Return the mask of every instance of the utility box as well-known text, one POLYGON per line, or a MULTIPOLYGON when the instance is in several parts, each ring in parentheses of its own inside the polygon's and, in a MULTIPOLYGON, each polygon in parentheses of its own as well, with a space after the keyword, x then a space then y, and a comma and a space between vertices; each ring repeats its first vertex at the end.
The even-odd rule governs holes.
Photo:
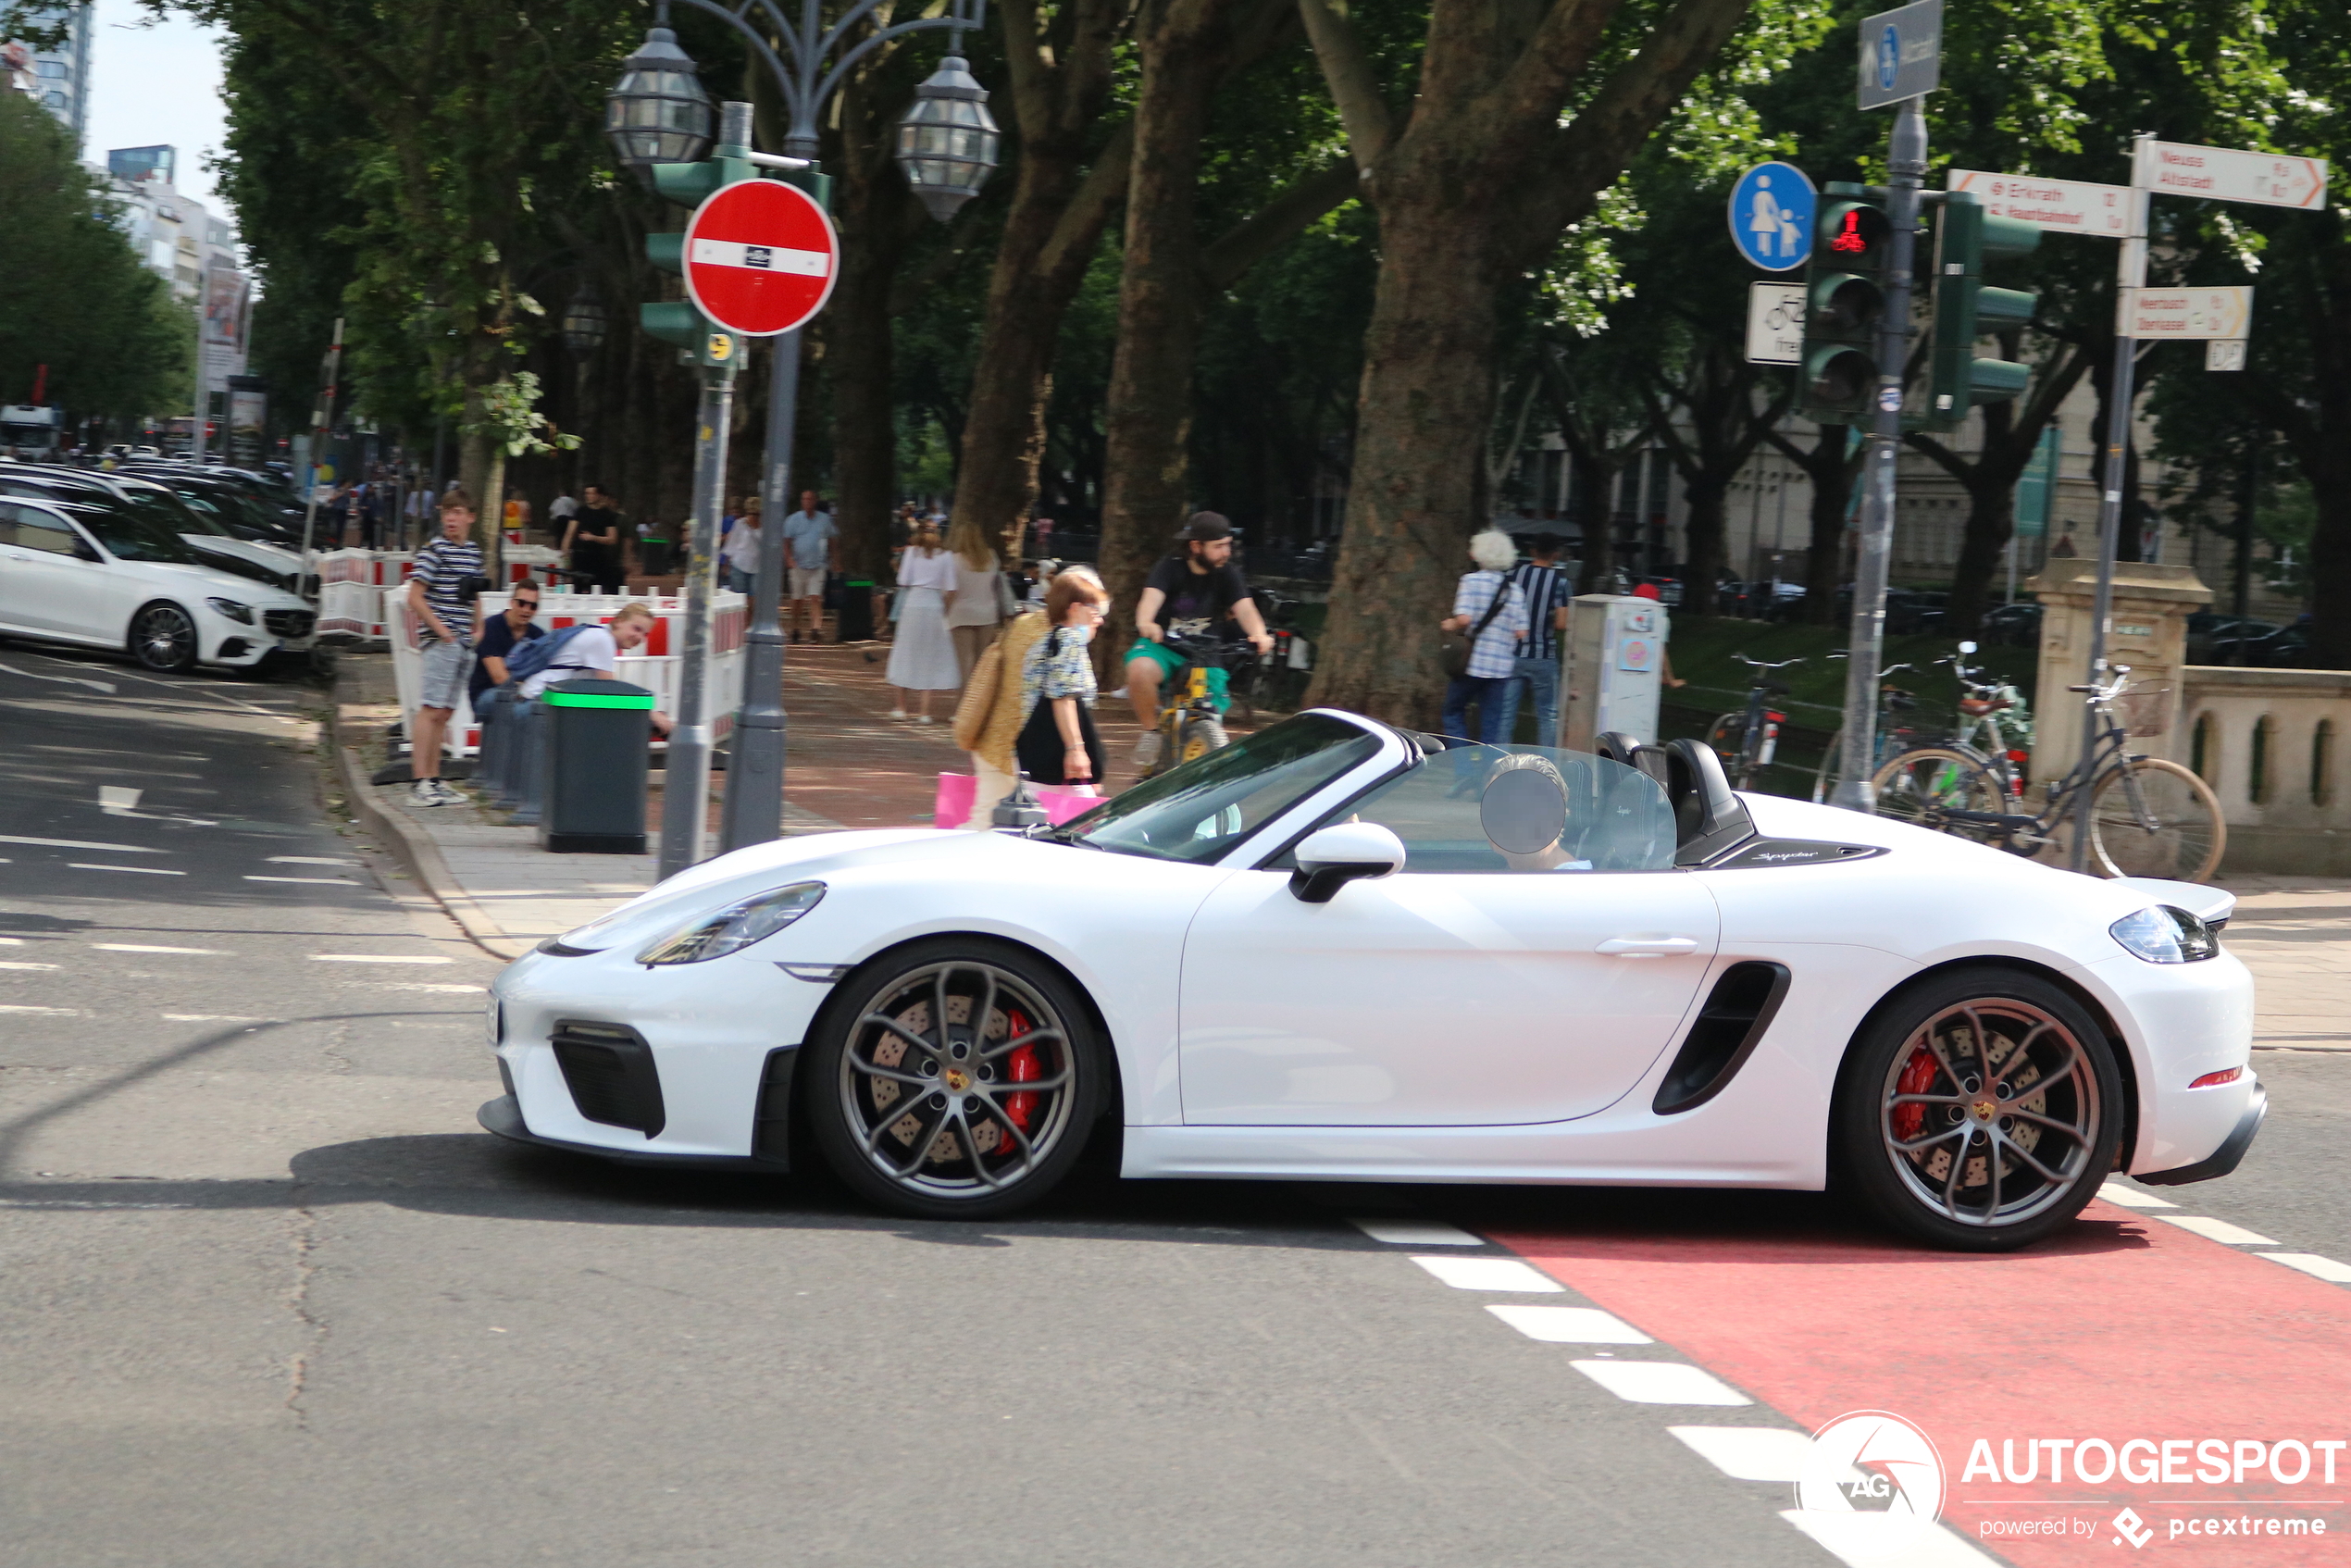
POLYGON ((1671 622, 1661 604, 1644 596, 1581 595, 1571 601, 1561 676, 1566 691, 1560 705, 1561 733, 1555 743, 1562 749, 1590 753, 1599 734, 1616 730, 1647 744, 1658 739, 1662 666, 1671 622))
POLYGON ((653 693, 627 682, 585 678, 547 686, 539 697, 545 731, 541 784, 541 848, 553 852, 642 853, 646 848, 645 815, 653 693))

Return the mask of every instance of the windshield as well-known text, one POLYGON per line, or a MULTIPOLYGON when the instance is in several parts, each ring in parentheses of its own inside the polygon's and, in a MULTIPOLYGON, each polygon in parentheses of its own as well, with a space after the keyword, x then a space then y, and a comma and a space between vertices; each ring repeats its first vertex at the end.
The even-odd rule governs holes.
POLYGON ((73 507, 76 517, 111 554, 122 560, 192 564, 195 555, 179 537, 178 512, 167 511, 159 517, 154 510, 141 508, 134 503, 118 503, 107 505, 84 505, 73 507))
MULTIPOLYGON (((1594 755, 1548 748, 1457 743, 1368 793, 1318 827, 1350 822, 1376 823, 1395 832, 1406 850, 1405 874, 1671 870, 1677 847, 1676 822, 1665 790, 1645 773, 1594 755)), ((1275 868, 1294 868, 1294 858, 1287 853, 1270 864, 1275 868)))
POLYGON ((1054 836, 1120 852, 1204 864, 1219 858, 1257 828, 1377 753, 1376 737, 1353 724, 1321 714, 1296 715, 1134 787, 1118 797, 1063 827, 1054 836))
POLYGON ((193 498, 159 485, 126 485, 127 504, 134 515, 180 534, 200 534, 219 537, 234 537, 213 508, 193 498))

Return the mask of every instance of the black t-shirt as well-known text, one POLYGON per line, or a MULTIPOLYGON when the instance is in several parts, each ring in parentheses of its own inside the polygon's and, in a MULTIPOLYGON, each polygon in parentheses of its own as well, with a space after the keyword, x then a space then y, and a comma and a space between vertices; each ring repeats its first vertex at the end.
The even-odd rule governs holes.
MULTIPOLYGON (((504 613, 487 618, 476 647, 477 658, 469 677, 469 700, 478 706, 484 692, 495 685, 482 660, 487 657, 504 658, 515 648, 516 640, 506 616, 504 613)), ((521 641, 534 640, 543 635, 543 628, 527 622, 521 641)))
POLYGON ((1217 637, 1223 635, 1218 626, 1237 603, 1252 595, 1239 566, 1229 563, 1199 575, 1193 572, 1186 556, 1170 556, 1160 561, 1146 580, 1145 587, 1159 590, 1165 597, 1158 617, 1166 633, 1188 638, 1217 637))
POLYGON ((583 507, 578 515, 572 565, 579 568, 606 564, 616 559, 620 544, 630 539, 630 529, 625 515, 616 507, 583 507), (585 535, 616 533, 615 542, 609 544, 589 541, 585 535))

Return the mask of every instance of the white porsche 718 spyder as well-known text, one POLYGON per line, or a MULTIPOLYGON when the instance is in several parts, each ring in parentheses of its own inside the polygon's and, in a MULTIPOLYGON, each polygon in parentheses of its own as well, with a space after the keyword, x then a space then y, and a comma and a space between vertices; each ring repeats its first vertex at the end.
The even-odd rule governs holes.
POLYGON ((1325 709, 1288 718, 1137 787, 1059 829, 846 831, 760 845, 703 864, 511 964, 494 985, 489 1021, 508 1094, 482 1107, 482 1125, 504 1137, 627 1161, 785 1169, 810 1151, 875 1202, 918 1216, 995 1216, 1038 1199, 1098 1143, 1128 1176, 1824 1188, 1834 1176, 1884 1219, 1927 1242, 1971 1251, 2017 1248, 2066 1225, 2112 1170, 2175 1185, 2233 1171, 2258 1132, 2267 1100, 2250 1070, 2251 977, 2216 940, 2233 896, 2180 882, 2093 880, 1889 821, 1773 796, 1735 794, 1703 746, 1602 740, 1603 755, 1443 740, 1325 709))

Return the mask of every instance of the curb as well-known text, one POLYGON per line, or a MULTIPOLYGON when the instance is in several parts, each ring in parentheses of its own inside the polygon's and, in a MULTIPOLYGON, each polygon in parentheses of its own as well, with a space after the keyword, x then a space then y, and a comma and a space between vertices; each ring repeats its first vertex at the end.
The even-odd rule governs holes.
POLYGON ((340 680, 330 711, 329 731, 340 778, 352 809, 380 840, 394 848, 415 879, 475 943, 494 957, 510 961, 523 956, 529 949, 503 932, 450 873, 437 844, 397 814, 387 811, 378 800, 354 753, 345 746, 342 729, 340 680))

